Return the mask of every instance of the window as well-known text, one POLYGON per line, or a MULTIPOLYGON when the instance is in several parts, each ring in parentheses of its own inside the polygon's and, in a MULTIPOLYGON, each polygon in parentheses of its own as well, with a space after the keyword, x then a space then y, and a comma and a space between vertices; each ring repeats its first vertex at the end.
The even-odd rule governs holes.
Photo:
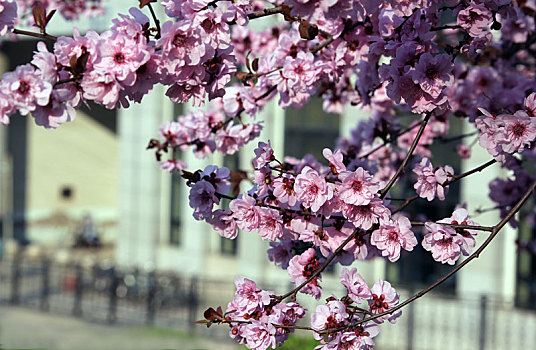
MULTIPOLYGON (((173 172, 171 175, 171 192, 170 215, 170 221, 169 244, 177 246, 181 244, 181 219, 182 203, 181 205, 182 198, 185 194, 183 188, 183 180, 177 172, 173 172)), ((182 114, 182 105, 178 104, 174 104, 174 118, 182 114)), ((179 160, 182 156, 182 152, 176 151, 175 157, 179 160)))
MULTIPOLYGON (((424 250, 421 244, 425 231, 417 228, 413 228, 419 242, 410 253, 402 250, 400 260, 395 263, 386 262, 386 279, 395 284, 415 289, 428 286, 453 269, 454 267, 446 264, 442 264, 433 260, 431 252, 424 250)), ((404 210, 412 218, 418 219, 417 215, 424 214, 428 220, 439 220, 450 216, 459 202, 459 183, 455 183, 449 186, 449 191, 445 201, 434 200, 429 202, 425 199, 420 199, 414 202, 404 210)), ((431 149, 433 157, 431 160, 434 166, 450 164, 456 173, 460 172, 461 165, 460 158, 456 155, 455 142, 448 144, 439 144, 431 149)), ((393 198, 407 198, 416 194, 413 185, 414 177, 410 176, 404 183, 400 183, 393 190, 393 198)), ((452 117, 450 121, 450 136, 454 137, 463 133, 462 120, 452 117)), ((456 283, 456 275, 447 280, 436 289, 445 293, 455 293, 456 283)), ((395 205, 400 203, 394 202, 395 205)))
POLYGON ((325 113, 322 108, 322 100, 319 98, 313 98, 310 103, 306 104, 303 109, 298 110, 290 108, 286 110, 285 117, 285 155, 300 158, 309 153, 316 157, 319 161, 323 161, 322 150, 327 147, 333 148, 340 133, 340 119, 339 115, 325 113))
MULTIPOLYGON (((223 255, 236 256, 238 251, 238 243, 239 235, 235 239, 231 239, 220 237, 220 253, 223 255)), ((239 170, 240 164, 239 153, 236 153, 232 155, 225 155, 223 162, 223 166, 228 168, 231 172, 239 170)), ((222 199, 221 205, 224 210, 229 209, 229 200, 222 199)), ((233 193, 231 195, 236 195, 239 193, 233 193)), ((230 190, 233 191, 233 188, 230 190)))
POLYGON ((183 194, 182 185, 181 181, 185 181, 179 177, 181 176, 175 172, 172 174, 171 193, 170 224, 169 245, 180 245, 181 241, 181 198, 183 194))
MULTIPOLYGON (((524 308, 536 309, 536 245, 533 244, 536 242, 536 229, 526 220, 521 220, 518 232, 518 240, 519 248, 517 253, 516 290, 516 295, 515 300, 517 306, 524 308)), ((532 205, 527 205, 526 208, 532 210, 534 204, 532 205)), ((524 215, 519 216, 523 217, 524 215)))

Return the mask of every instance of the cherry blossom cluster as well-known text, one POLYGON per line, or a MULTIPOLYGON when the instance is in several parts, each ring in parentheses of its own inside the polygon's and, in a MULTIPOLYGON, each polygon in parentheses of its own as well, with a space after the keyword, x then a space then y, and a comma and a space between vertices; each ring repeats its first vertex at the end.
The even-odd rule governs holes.
POLYGON ((100 0, 67 0, 69 1, 61 0, 16 0, 16 4, 18 5, 19 14, 19 18, 24 20, 26 19, 31 25, 35 24, 34 19, 31 15, 33 8, 38 2, 45 10, 48 13, 54 10, 58 11, 66 20, 73 20, 101 15, 105 12, 105 10, 100 0))
POLYGON ((295 288, 283 296, 260 288, 245 276, 235 279, 237 292, 225 311, 210 309, 205 313, 206 324, 221 323, 231 326, 230 337, 254 350, 279 347, 293 330, 301 327, 313 332, 322 350, 372 349, 382 321, 395 322, 400 315, 399 295, 388 281, 379 280, 370 288, 355 268, 342 270, 340 281, 348 293, 341 298, 330 296, 311 315, 311 327, 295 326, 307 311, 294 301, 298 292, 322 300, 322 274, 329 264, 352 265, 356 260, 385 259, 394 263, 420 245, 438 262, 453 265, 464 255, 472 259, 478 229, 487 230, 471 220, 469 212, 460 204, 448 219, 420 222, 405 208, 420 199, 445 201, 450 184, 498 162, 509 176, 490 181, 490 197, 502 217, 514 226, 516 205, 536 180, 526 160, 535 160, 536 121, 536 37, 534 1, 491 0, 345 1, 282 0, 278 1, 139 0, 139 7, 117 16, 103 34, 92 31, 54 38, 45 32, 55 9, 68 20, 101 12, 100 1, 0 1, 0 35, 21 34, 55 41, 51 51, 40 41, 31 62, 4 74, 0 82, 0 121, 7 125, 14 114, 31 114, 37 124, 51 129, 75 118, 75 108, 90 101, 114 109, 141 102, 157 83, 167 87, 166 96, 175 103, 188 102, 203 109, 191 109, 159 128, 159 138, 148 143, 164 171, 180 173, 190 187, 189 202, 195 219, 208 222, 223 238, 235 239, 240 231, 255 232, 270 243, 268 258, 286 272, 295 288), (315 96, 321 97, 324 111, 339 114, 358 105, 371 118, 360 120, 347 138, 338 139, 335 149, 324 148, 322 160, 312 156, 276 158, 270 142, 258 142, 250 170, 235 173, 215 165, 190 172, 179 154, 191 149, 199 159, 215 152, 232 155, 259 136, 263 124, 254 117, 272 99, 282 108, 301 108, 315 96), (467 160, 476 144, 486 149, 492 160, 472 171, 456 175, 451 165, 438 165, 432 148, 438 140, 467 160), (449 139, 451 119, 463 118, 469 133, 449 139), (269 15, 281 18, 259 29, 248 26, 250 22, 269 15), (392 198, 391 186, 410 183, 406 198, 392 198), (25 21, 35 25, 40 32, 21 31, 17 26, 25 21), (158 19, 152 6, 162 6, 167 18, 158 19), (422 240, 413 232, 416 226, 425 227, 422 240))
POLYGON ((266 290, 260 290, 254 282, 244 277, 237 277, 235 280, 236 292, 234 298, 228 305, 225 314, 228 321, 231 325, 230 336, 240 344, 245 344, 249 349, 264 350, 282 345, 283 343, 293 331, 292 327, 299 320, 305 316, 306 310, 298 304, 294 302, 285 303, 277 302, 274 298, 275 292, 266 290))

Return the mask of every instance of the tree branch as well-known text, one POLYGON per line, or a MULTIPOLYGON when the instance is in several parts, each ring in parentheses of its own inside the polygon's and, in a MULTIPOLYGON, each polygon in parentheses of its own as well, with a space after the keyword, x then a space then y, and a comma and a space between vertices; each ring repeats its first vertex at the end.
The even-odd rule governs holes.
MULTIPOLYGON (((536 187, 536 180, 530 187, 524 195, 502 220, 492 228, 491 234, 477 250, 448 273, 439 279, 434 283, 411 297, 400 304, 386 311, 364 319, 351 326, 357 326, 362 324, 384 316, 389 315, 423 296, 440 285, 449 278, 460 270, 471 261, 479 257, 482 252, 491 242, 495 238, 499 232, 506 224, 519 210, 534 192, 536 187)), ((328 332, 344 330, 349 327, 339 328, 335 329, 327 329, 320 332, 321 333, 328 333, 328 332)))
POLYGON ((13 29, 13 33, 16 34, 20 35, 24 35, 37 38, 50 40, 55 42, 56 40, 57 42, 57 37, 52 35, 46 34, 17 29, 15 29, 17 28, 13 29))
POLYGON ((383 199, 394 184, 403 171, 415 149, 422 135, 427 124, 431 117, 432 113, 428 112, 422 123, 412 144, 404 160, 394 175, 389 182, 380 192, 380 199, 383 199))

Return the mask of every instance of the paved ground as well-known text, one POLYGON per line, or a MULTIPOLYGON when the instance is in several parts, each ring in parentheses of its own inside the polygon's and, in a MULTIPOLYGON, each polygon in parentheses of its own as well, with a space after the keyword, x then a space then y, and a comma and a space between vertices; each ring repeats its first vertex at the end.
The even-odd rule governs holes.
POLYGON ((62 316, 44 313, 38 311, 15 307, 0 306, 0 350, 23 349, 62 350, 159 350, 167 349, 182 350, 196 350, 200 349, 213 350, 235 350, 239 348, 228 340, 223 338, 219 339, 209 338, 209 332, 214 332, 213 327, 209 330, 202 326, 197 327, 194 334, 188 332, 146 327, 130 327, 91 323, 67 316, 62 316))

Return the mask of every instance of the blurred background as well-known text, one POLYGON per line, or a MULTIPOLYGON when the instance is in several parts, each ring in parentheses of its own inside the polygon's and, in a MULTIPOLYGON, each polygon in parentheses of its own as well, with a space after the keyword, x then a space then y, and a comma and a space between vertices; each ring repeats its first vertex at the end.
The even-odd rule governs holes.
MULTIPOLYGON (((0 349, 240 349, 227 337, 228 327, 193 326, 193 321, 203 318, 203 311, 210 306, 226 306, 234 294, 233 279, 239 275, 255 280, 261 288, 282 292, 290 289, 287 273, 273 266, 266 257, 267 244, 254 234, 241 234, 234 241, 222 238, 207 225, 192 218, 184 182, 160 169, 152 152, 144 151, 148 141, 156 137, 159 125, 188 110, 188 105, 173 105, 164 95, 165 89, 158 85, 142 104, 114 111, 91 105, 80 110, 74 122, 63 125, 56 130, 45 130, 35 125, 31 117, 13 117, 9 126, 0 128, 0 349)), ((522 223, 518 229, 506 227, 479 259, 470 264, 434 292, 406 307, 397 325, 382 324, 377 349, 536 349, 536 261, 533 248, 519 250, 517 242, 530 242, 536 238, 533 225, 522 223)), ((270 139, 278 158, 287 155, 302 157, 308 152, 320 158, 323 147, 333 148, 339 135, 348 136, 360 118, 368 115, 353 108, 341 116, 323 114, 320 100, 314 100, 302 110, 281 110, 276 103, 269 103, 259 117, 266 123, 261 139, 270 139)), ((405 255, 394 265, 379 259, 354 265, 370 285, 379 278, 388 279, 404 298, 427 286, 449 271, 449 267, 433 262, 430 254, 417 246, 415 252, 405 255)), ((452 186, 446 202, 416 205, 411 208, 433 220, 450 216, 456 204, 466 202, 470 213, 490 206, 487 183, 501 174, 497 166, 452 186)), ((30 61, 37 42, 21 37, 19 41, 6 41, 0 47, 0 71, 5 72, 30 61)), ((232 170, 249 169, 254 145, 249 145, 233 156, 216 155, 200 161, 187 152, 181 155, 193 170, 209 164, 224 165, 232 170)), ((434 164, 450 163, 458 173, 473 168, 489 159, 487 152, 474 148, 471 159, 460 161, 454 151, 445 147, 433 157, 434 164)), ((88 28, 103 32, 117 12, 126 13, 129 6, 137 6, 137 1, 108 3, 106 16, 82 20, 75 24, 83 34, 88 28)), ((335 267, 323 275, 324 296, 344 294, 338 281, 340 267, 335 267)), ((292 338, 284 349, 314 349, 315 343, 302 334, 292 338)), ((73 25, 55 16, 50 25, 50 34, 71 34, 73 25)), ((493 225, 499 220, 496 211, 488 211, 473 219, 483 225, 493 225)), ((465 124, 452 119, 450 132, 456 136, 464 132, 465 124)), ((311 311, 316 305, 312 298, 301 296, 297 299, 311 311)), ((400 186, 397 196, 413 195, 412 185, 400 186)), ((487 237, 484 233, 479 235, 479 243, 487 237)))

